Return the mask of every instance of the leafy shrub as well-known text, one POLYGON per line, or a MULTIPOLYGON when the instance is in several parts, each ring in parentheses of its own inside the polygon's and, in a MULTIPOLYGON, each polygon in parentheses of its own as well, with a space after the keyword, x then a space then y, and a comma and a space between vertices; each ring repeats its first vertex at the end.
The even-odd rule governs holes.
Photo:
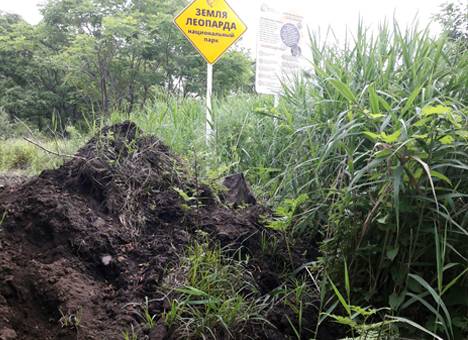
POLYGON ((320 239, 325 268, 335 282, 342 282, 342 272, 336 270, 345 259, 350 265, 350 275, 353 279, 355 294, 363 298, 356 303, 390 306, 393 312, 424 324, 428 329, 449 339, 460 337, 467 329, 463 322, 452 323, 453 316, 466 314, 468 304, 461 297, 466 295, 467 253, 467 160, 468 122, 466 104, 466 84, 458 75, 466 73, 466 60, 452 56, 445 38, 434 40, 427 33, 414 29, 402 32, 397 25, 392 32, 384 25, 376 37, 369 37, 362 25, 353 44, 347 44, 343 50, 321 43, 317 36, 311 36, 313 56, 314 81, 288 90, 287 100, 297 113, 291 123, 284 119, 281 123, 293 130, 291 141, 284 153, 288 153, 290 161, 282 166, 284 170, 277 178, 279 195, 296 197, 306 193, 310 198, 309 205, 296 227, 296 232, 314 234, 320 239))

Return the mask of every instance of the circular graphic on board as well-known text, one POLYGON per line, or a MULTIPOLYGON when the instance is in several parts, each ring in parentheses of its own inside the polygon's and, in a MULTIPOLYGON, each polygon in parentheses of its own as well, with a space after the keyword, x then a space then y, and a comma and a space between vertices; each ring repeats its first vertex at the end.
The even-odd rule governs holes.
POLYGON ((291 52, 292 56, 296 57, 300 57, 302 55, 302 51, 300 47, 298 45, 294 45, 296 46, 291 47, 291 52))
POLYGON ((298 45, 300 38, 300 32, 298 28, 294 25, 290 23, 286 23, 288 24, 283 25, 281 29, 280 34, 282 40, 285 45, 292 48, 293 47, 298 45))

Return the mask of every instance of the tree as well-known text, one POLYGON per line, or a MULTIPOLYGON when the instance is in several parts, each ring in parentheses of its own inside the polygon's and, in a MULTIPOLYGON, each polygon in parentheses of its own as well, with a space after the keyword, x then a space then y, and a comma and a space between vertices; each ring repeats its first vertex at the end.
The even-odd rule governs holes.
POLYGON ((72 99, 72 89, 64 86, 62 81, 63 75, 56 63, 50 50, 42 41, 42 31, 24 22, 19 16, 0 13, 0 94, 0 107, 11 116, 34 122, 37 126, 41 127, 44 121, 50 120, 53 114, 65 111, 73 115, 76 111, 75 103, 72 99))
POLYGON ((463 1, 459 1, 457 2, 448 2, 442 5, 440 13, 435 15, 435 19, 442 25, 443 31, 447 34, 450 39, 458 44, 465 50, 468 48, 468 3, 463 1))
MULTIPOLYGON (((201 96, 205 94, 206 65, 202 58, 173 24, 173 18, 186 4, 186 0, 169 0, 157 2, 153 0, 49 0, 42 9, 43 19, 39 25, 32 26, 23 21, 19 16, 2 14, 0 18, 0 88, 3 94, 0 100, 0 105, 9 115, 28 119, 40 126, 54 115, 62 118, 62 121, 79 119, 84 114, 95 112, 106 114, 114 110, 131 112, 144 106, 151 93, 151 87, 156 86, 183 96, 201 96)), ((214 71, 217 93, 222 95, 251 89, 253 70, 252 63, 245 52, 234 50, 226 54, 215 66, 214 71)))
MULTIPOLYGON (((120 109, 124 106, 131 112, 137 102, 145 104, 150 86, 157 85, 164 87, 167 91, 180 93, 185 96, 189 94, 200 95, 204 93, 205 83, 205 64, 202 59, 176 28, 173 23, 173 17, 187 3, 182 0, 169 0, 156 4, 151 0, 136 0, 132 1, 114 0, 52 0, 43 10, 45 23, 51 27, 51 32, 55 32, 65 44, 62 54, 64 61, 71 65, 70 72, 75 83, 79 84, 84 82, 94 84, 84 91, 90 96, 100 94, 99 109, 104 112, 109 112, 109 104, 114 109, 120 109)), ((252 71, 252 65, 244 52, 232 51, 216 67, 215 77, 223 94, 250 86, 252 71)))

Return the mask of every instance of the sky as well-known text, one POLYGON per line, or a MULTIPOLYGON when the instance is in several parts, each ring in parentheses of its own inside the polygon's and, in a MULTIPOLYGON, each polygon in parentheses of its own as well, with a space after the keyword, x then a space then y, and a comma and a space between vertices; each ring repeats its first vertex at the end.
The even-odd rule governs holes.
POLYGON ((430 30, 436 33, 440 32, 440 26, 431 20, 432 15, 438 11, 440 6, 448 0, 231 0, 229 2, 247 24, 249 29, 243 39, 243 45, 255 50, 260 5, 265 3, 276 10, 297 13, 302 15, 309 29, 325 31, 331 26, 338 39, 343 39, 347 29, 352 33, 356 27, 360 16, 366 26, 372 29, 377 27, 379 23, 386 19, 392 21, 394 16, 401 26, 409 25, 417 15, 421 28, 430 25, 430 30))
MULTIPOLYGON (((242 40, 241 45, 255 51, 256 38, 260 6, 265 3, 278 10, 299 13, 303 15, 307 26, 313 30, 319 29, 324 30, 331 26, 338 38, 343 37, 347 27, 352 32, 357 23, 359 16, 363 18, 364 23, 372 29, 380 22, 386 18, 391 20, 394 16, 402 27, 412 22, 416 15, 421 26, 430 25, 430 29, 436 33, 440 30, 438 24, 431 22, 431 17, 446 0, 228 0, 229 3, 248 26, 248 30, 242 40)), ((32 24, 38 23, 41 19, 38 5, 44 3, 46 0, 0 0, 0 10, 21 15, 27 21, 32 24)), ((155 0, 155 4, 165 0, 155 0)))

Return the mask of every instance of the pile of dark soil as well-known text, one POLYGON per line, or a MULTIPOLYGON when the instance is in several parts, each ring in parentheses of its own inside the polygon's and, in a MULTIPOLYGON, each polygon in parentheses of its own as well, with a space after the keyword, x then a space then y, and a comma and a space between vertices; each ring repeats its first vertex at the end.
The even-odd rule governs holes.
POLYGON ((21 176, 13 174, 1 174, 0 177, 0 192, 4 190, 9 186, 17 185, 26 180, 28 178, 25 176, 21 176))
MULTIPOLYGON (((226 246, 242 247, 256 259, 262 230, 260 215, 266 212, 244 188, 231 184, 239 182, 239 178, 231 178, 226 181, 246 197, 246 204, 238 203, 239 194, 231 192, 224 196, 235 201, 231 205, 219 199, 210 188, 200 184, 188 171, 183 161, 175 155, 158 138, 143 136, 134 123, 127 122, 105 128, 59 169, 46 171, 37 177, 21 182, 5 186, 0 191, 0 219, 4 217, 0 229, 0 339, 122 339, 122 330, 128 329, 130 324, 140 322, 134 303, 155 295, 168 272, 177 264, 178 258, 200 229, 209 234, 210 238, 226 246), (79 316, 79 329, 63 326, 75 322, 79 316)), ((255 265, 259 288, 266 290, 274 288, 277 281, 276 259, 261 260, 255 265)), ((163 301, 150 304, 151 314, 162 315, 163 301)), ((150 337, 154 339, 170 337, 163 329, 150 337)))

